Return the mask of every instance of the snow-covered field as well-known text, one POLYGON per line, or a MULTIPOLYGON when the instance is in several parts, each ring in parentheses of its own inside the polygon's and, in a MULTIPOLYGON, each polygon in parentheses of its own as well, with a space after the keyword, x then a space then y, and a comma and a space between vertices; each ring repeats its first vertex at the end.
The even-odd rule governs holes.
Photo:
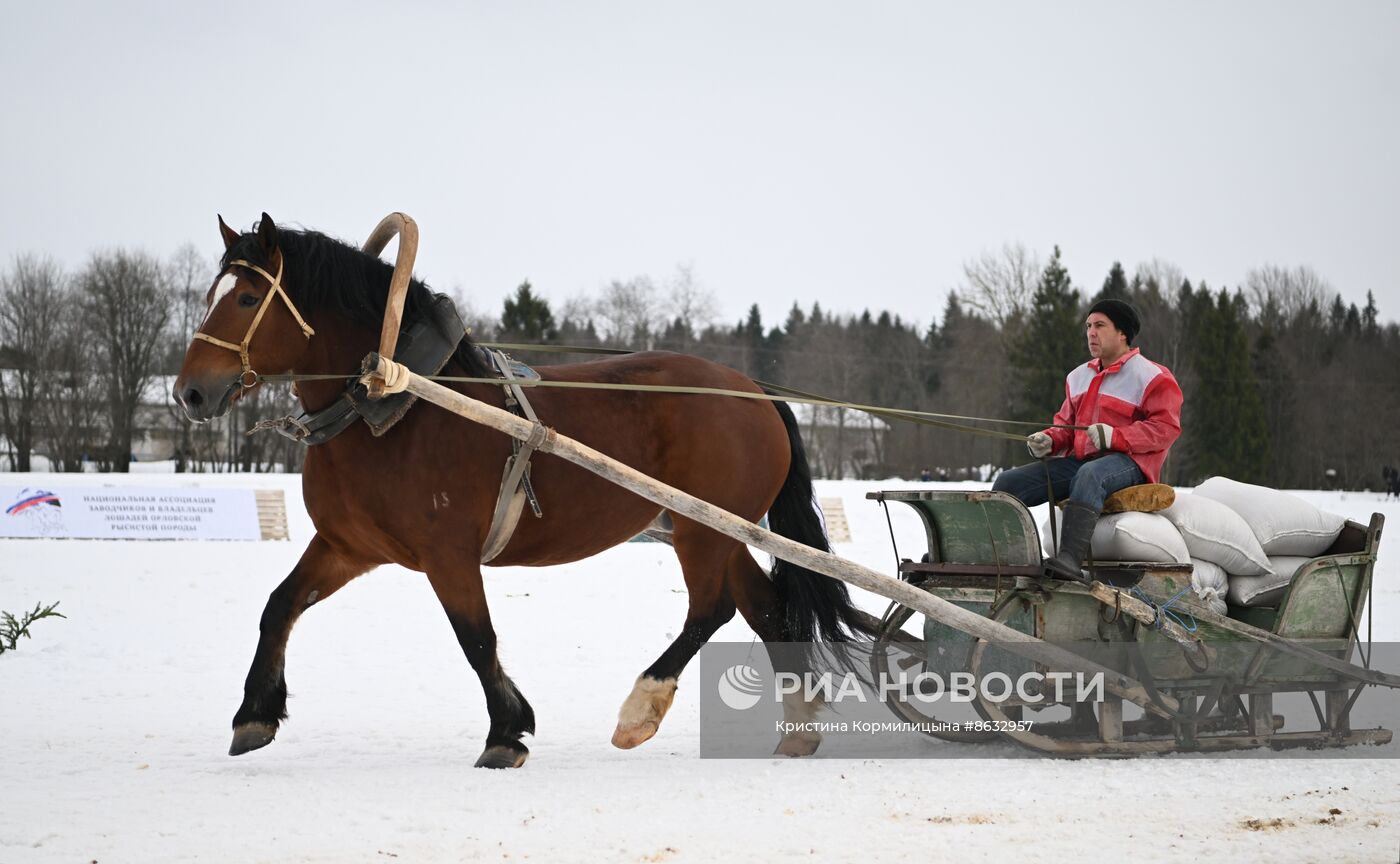
MULTIPOLYGON (((68 620, 41 620, 17 650, 0 657, 0 862, 296 861, 809 861, 1080 860, 1393 861, 1400 846, 1400 759, 1274 757, 1060 761, 1007 759, 1009 744, 977 748, 979 758, 930 760, 699 760, 697 675, 685 678, 658 737, 632 752, 609 745, 618 707, 638 673, 666 646, 684 619, 686 600, 675 560, 664 545, 632 543, 571 567, 487 570, 487 586, 505 665, 535 708, 539 729, 528 765, 516 772, 474 770, 487 723, 481 692, 425 579, 394 567, 375 571, 307 614, 292 637, 287 662, 291 717, 271 746, 238 758, 224 756, 265 597, 294 563, 311 531, 295 477, 142 475, 138 477, 5 476, 29 484, 231 485, 287 489, 292 543, 0 541, 0 608, 14 612, 57 599, 68 620)), ((837 552, 886 573, 895 566, 883 514, 864 491, 917 485, 893 483, 819 483, 819 495, 843 497, 854 539, 837 552)), ((1382 549, 1375 594, 1376 638, 1400 640, 1400 532, 1393 528, 1382 549)), ((1313 503, 1363 522, 1377 509, 1400 526, 1400 506, 1375 494, 1306 492, 1313 503)), ((902 554, 921 553, 922 531, 912 511, 893 515, 902 554)), ((747 642, 753 635, 737 617, 716 639, 747 642)), ((861 604, 878 614, 884 602, 865 594, 861 604)))

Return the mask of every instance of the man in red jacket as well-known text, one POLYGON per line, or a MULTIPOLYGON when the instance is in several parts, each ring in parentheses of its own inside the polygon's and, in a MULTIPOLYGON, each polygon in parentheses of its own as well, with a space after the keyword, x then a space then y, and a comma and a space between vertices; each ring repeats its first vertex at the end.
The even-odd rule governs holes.
POLYGON ((1031 507, 1046 502, 1046 467, 1056 500, 1070 499, 1063 514, 1059 551, 1045 563, 1048 577, 1086 581, 1080 567, 1087 556, 1094 527, 1107 496, 1125 487, 1158 480, 1170 446, 1179 437, 1182 392, 1170 370, 1145 358, 1131 344, 1141 325, 1133 306, 1119 299, 1103 299, 1092 306, 1086 320, 1087 341, 1092 360, 1072 370, 1066 378, 1066 398, 1049 428, 1028 437, 1027 446, 1032 456, 1046 460, 1044 465, 1032 464, 1005 471, 996 478, 993 489, 1007 492, 1031 507))

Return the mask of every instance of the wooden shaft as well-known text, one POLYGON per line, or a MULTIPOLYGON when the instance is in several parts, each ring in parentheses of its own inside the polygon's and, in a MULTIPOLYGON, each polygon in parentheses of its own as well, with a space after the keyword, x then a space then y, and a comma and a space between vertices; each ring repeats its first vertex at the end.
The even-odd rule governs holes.
MULTIPOLYGON (((1125 613, 1142 623, 1151 626, 1155 625, 1157 618, 1156 607, 1118 589, 1100 582, 1094 582, 1086 590, 1099 601, 1111 607, 1117 606, 1125 613)), ((1175 641, 1195 651, 1201 641, 1180 625, 1168 618, 1161 622, 1162 632, 1175 641)), ((1189 614, 1195 614, 1194 607, 1189 614)))
MULTIPOLYGON (((676 512, 746 544, 815 571, 884 596, 961 631, 1002 645, 1006 650, 1056 670, 1071 670, 1104 675, 1105 689, 1152 712, 1162 714, 1140 682, 1063 649, 1007 627, 907 584, 813 547, 784 538, 720 508, 656 480, 604 454, 549 429, 538 449, 570 461, 671 511, 676 512)), ((456 414, 522 440, 528 440, 536 425, 405 370, 408 391, 456 414)), ((389 372, 382 357, 370 355, 365 366, 382 380, 389 372)), ((1162 693, 1159 699, 1169 710, 1176 710, 1176 701, 1162 693)))
MULTIPOLYGON (((393 359, 401 324, 404 305, 418 246, 418 229, 415 221, 404 213, 394 212, 385 217, 376 227, 364 244, 363 251, 377 257, 396 234, 399 238, 395 267, 386 299, 385 311, 378 354, 383 357, 393 359)), ((383 397, 382 379, 371 379, 367 387, 369 398, 376 399, 383 397)))
MULTIPOLYGON (((1196 620, 1268 645, 1281 651, 1314 663, 1319 666, 1344 675, 1355 681, 1393 688, 1400 688, 1400 676, 1358 666, 1270 632, 1202 608, 1193 607, 1188 611, 1196 620)), ((1152 613, 1146 604, 1101 583, 1097 583, 1088 590, 1102 602, 1113 606, 1115 593, 1120 594, 1123 611, 1151 624, 1152 613)), ((1177 635, 1168 633, 1181 642, 1177 635)))

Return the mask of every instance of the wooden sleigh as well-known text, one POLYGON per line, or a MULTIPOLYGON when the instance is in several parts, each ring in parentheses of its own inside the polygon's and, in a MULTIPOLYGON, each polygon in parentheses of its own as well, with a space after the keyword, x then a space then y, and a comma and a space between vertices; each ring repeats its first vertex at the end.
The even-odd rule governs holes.
MULTIPOLYGON (((922 591, 1019 632, 1069 649, 1132 676, 1177 706, 1169 711, 1142 710, 1140 718, 1124 720, 1123 699, 1111 694, 1099 704, 1078 703, 1072 691, 1057 703, 1053 698, 994 702, 979 696, 972 705, 993 729, 946 729, 914 699, 888 702, 898 717, 923 723, 933 737, 963 742, 990 741, 1002 736, 1037 751, 1061 755, 1117 754, 1297 747, 1317 748, 1390 743, 1391 730, 1352 728, 1351 712, 1371 670, 1350 665, 1359 652, 1359 624, 1369 596, 1384 517, 1375 513, 1367 526, 1349 521, 1331 548, 1299 570, 1276 607, 1233 607, 1222 617, 1200 603, 1191 589, 1191 565, 1149 562, 1090 562, 1094 585, 1041 581, 1041 544, 1028 510, 1017 500, 1001 492, 889 491, 866 496, 882 502, 901 502, 915 509, 927 530, 928 550, 922 562, 902 561, 899 578, 922 591), (1305 693, 1315 710, 1316 729, 1285 729, 1273 706, 1276 695, 1305 693), (1070 719, 1027 726, 1017 721, 1056 705, 1073 707, 1070 719), (1124 599, 1161 609, 1150 622, 1123 614, 1124 599), (1191 627, 1195 648, 1157 626, 1159 620, 1177 629, 1191 627)), ((963 670, 979 675, 995 668, 1031 669, 1008 654, 1004 645, 925 616, 921 635, 904 630, 917 611, 895 601, 882 618, 871 667, 876 675, 928 670, 944 675, 963 670)), ((1057 667, 1039 664, 1041 673, 1057 667)))

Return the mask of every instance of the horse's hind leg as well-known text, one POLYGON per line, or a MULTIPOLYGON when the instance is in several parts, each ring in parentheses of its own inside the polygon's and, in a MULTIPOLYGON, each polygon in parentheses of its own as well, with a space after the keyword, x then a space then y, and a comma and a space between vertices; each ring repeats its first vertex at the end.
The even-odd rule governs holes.
MULTIPOLYGON (((727 585, 741 614, 764 643, 775 671, 802 676, 811 670, 807 646, 790 642, 783 621, 782 603, 771 580, 753 558, 747 547, 739 546, 731 557, 726 573, 727 585)), ((784 720, 792 730, 783 734, 775 754, 797 757, 810 755, 818 749, 822 739, 820 733, 811 729, 810 722, 824 706, 822 700, 799 693, 784 696, 784 720)))
POLYGON ((504 671, 498 659, 496 635, 492 626, 485 596, 480 567, 476 562, 457 561, 428 566, 428 577, 467 658, 480 679, 486 699, 490 724, 485 747, 475 767, 509 768, 522 766, 530 753, 521 740, 525 733, 535 733, 535 720, 532 708, 504 671))
POLYGON ((234 733, 229 755, 239 755, 272 742, 281 721, 287 718, 286 704, 287 692, 284 671, 286 645, 294 623, 308 607, 328 597, 352 579, 370 569, 372 563, 354 560, 333 549, 320 535, 315 535, 293 570, 269 596, 260 620, 260 636, 254 659, 245 682, 244 698, 232 722, 234 733))
POLYGON ((656 661, 642 673, 620 709, 618 723, 612 739, 613 745, 626 750, 635 747, 654 736, 673 701, 679 674, 710 637, 734 616, 735 606, 725 586, 725 562, 732 549, 743 549, 742 545, 688 520, 676 517, 673 544, 680 561, 689 597, 689 609, 681 632, 656 661))

